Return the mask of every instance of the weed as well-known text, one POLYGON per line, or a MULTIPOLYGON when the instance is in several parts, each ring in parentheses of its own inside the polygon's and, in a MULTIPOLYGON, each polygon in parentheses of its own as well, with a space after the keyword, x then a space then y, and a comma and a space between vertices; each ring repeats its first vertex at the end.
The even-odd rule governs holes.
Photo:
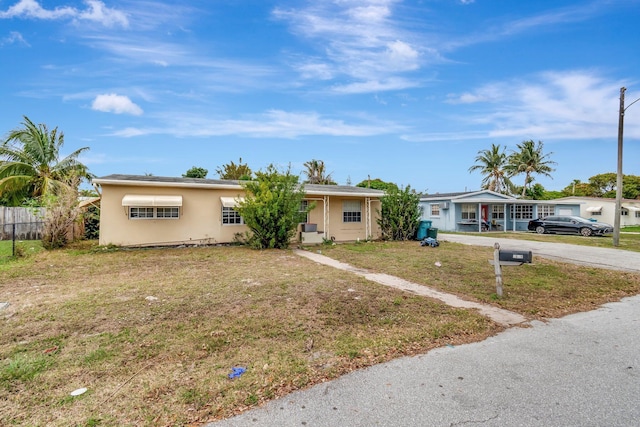
POLYGON ((8 360, 0 369, 0 384, 7 389, 9 389, 17 382, 27 382, 32 380, 40 373, 46 370, 50 364, 50 360, 45 356, 31 356, 21 353, 8 360))

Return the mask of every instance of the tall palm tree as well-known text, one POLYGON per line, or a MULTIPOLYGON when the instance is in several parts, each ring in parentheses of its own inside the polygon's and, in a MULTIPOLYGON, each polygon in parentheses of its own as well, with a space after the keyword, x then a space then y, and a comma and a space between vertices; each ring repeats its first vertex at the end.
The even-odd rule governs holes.
POLYGON ((508 193, 513 186, 505 170, 507 163, 506 147, 494 144, 493 143, 490 149, 480 150, 475 159, 476 164, 469 168, 469 172, 478 171, 484 176, 481 188, 500 193, 508 193))
POLYGON ((326 174, 325 163, 321 160, 313 159, 304 163, 306 169, 304 172, 307 177, 306 183, 313 184, 317 184, 330 185, 335 184, 332 179, 331 174, 326 174))
POLYGON ((552 166, 557 163, 550 160, 551 152, 543 155, 543 144, 541 140, 536 144, 533 140, 529 140, 517 145, 519 151, 514 151, 507 159, 508 163, 506 167, 507 172, 512 176, 521 174, 525 174, 524 184, 522 188, 522 197, 525 197, 527 189, 534 180, 533 175, 536 174, 551 177, 551 172, 556 171, 552 166))
POLYGON ((78 160, 78 156, 90 148, 86 147, 78 149, 62 159, 59 158, 59 152, 64 143, 64 135, 57 127, 50 131, 47 126, 43 124, 35 125, 28 117, 24 116, 23 127, 11 131, 0 147, 0 197, 10 203, 17 204, 25 197, 38 197, 51 194, 56 195, 61 188, 70 186, 79 179, 88 179, 92 177, 89 173, 87 167, 78 160))

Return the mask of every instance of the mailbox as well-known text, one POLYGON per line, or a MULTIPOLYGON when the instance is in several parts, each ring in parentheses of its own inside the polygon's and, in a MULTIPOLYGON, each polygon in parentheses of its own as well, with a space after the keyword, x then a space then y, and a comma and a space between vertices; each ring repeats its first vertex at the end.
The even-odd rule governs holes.
POLYGON ((503 250, 499 250, 499 260, 502 264, 502 262, 527 263, 532 263, 532 251, 503 250))

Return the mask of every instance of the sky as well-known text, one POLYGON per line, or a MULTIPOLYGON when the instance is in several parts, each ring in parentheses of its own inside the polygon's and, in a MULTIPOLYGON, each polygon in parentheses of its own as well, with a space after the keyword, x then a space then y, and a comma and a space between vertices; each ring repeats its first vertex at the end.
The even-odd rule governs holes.
MULTIPOLYGON (((430 194, 480 190, 482 175, 468 172, 479 152, 498 143, 510 153, 524 140, 542 141, 544 151, 555 164, 551 177, 534 177, 546 190, 561 190, 576 179, 586 182, 594 175, 617 171, 620 89, 625 86, 623 173, 640 175, 640 103, 631 104, 640 97, 640 0, 332 0, 177 0, 173 1, 135 0, 0 0, 0 136, 22 126, 23 117, 65 132, 64 156, 83 146, 90 148, 81 158, 94 175, 129 174, 179 177, 193 166, 209 169, 208 178, 218 179, 216 169, 240 159, 254 170, 264 170, 271 164, 304 177, 304 162, 321 159, 336 183, 354 185, 371 177, 430 194)), ((514 183, 522 186, 524 176, 513 178, 514 183)))

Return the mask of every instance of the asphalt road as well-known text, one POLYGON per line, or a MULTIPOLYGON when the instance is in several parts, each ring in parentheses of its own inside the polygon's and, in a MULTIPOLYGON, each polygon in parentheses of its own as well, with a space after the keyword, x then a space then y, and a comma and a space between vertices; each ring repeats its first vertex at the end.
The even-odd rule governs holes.
MULTIPOLYGON (((527 328, 515 327, 485 341, 461 346, 440 348, 423 355, 403 358, 352 373, 335 380, 296 392, 238 416, 208 425, 212 427, 251 426, 355 426, 398 426, 411 427, 436 426, 638 426, 640 416, 640 295, 590 311, 544 322, 534 322, 527 328)), ((640 255, 624 251, 566 245, 551 247, 546 243, 505 240, 499 242, 506 248, 533 251, 537 255, 592 265, 596 259, 600 267, 639 271, 640 255)), ((496 238, 467 236, 486 240, 466 241, 461 243, 494 245, 496 238)), ((449 240, 449 236, 443 235, 440 240, 449 240)))
MULTIPOLYGON (((492 246, 496 243, 500 244, 501 249, 524 250, 532 251, 534 258, 538 256, 601 268, 635 272, 640 272, 640 252, 624 251, 624 250, 558 243, 554 243, 498 238, 492 237, 489 232, 487 237, 483 236, 456 234, 440 234, 437 239, 447 241, 480 246, 492 246)), ((598 239, 598 237, 590 237, 584 239, 598 239)))

